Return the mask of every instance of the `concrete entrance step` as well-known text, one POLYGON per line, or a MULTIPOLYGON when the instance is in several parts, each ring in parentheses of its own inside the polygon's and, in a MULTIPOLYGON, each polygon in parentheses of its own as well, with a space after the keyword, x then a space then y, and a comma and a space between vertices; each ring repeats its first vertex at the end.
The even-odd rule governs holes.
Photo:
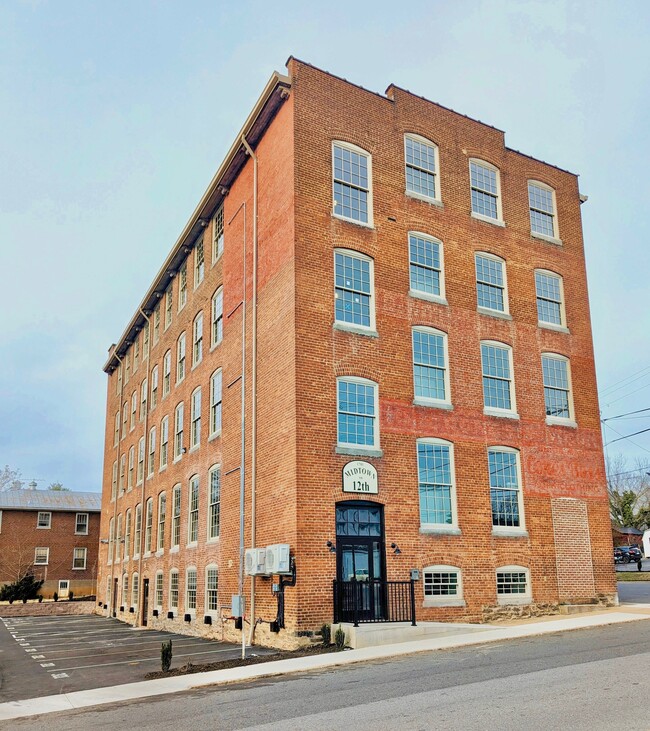
POLYGON ((559 613, 568 615, 573 614, 577 614, 591 612, 600 610, 604 609, 602 605, 594 604, 574 604, 570 605, 559 605, 559 613))
MULTIPOLYGON (((345 631, 347 644, 354 649, 408 642, 414 642, 420 640, 445 637, 473 632, 481 632, 493 628, 486 625, 459 623, 425 622, 419 622, 416 626, 405 623, 379 623, 361 624, 356 628, 350 623, 341 623, 341 627, 345 631)), ((332 625, 332 637, 339 625, 332 625)))

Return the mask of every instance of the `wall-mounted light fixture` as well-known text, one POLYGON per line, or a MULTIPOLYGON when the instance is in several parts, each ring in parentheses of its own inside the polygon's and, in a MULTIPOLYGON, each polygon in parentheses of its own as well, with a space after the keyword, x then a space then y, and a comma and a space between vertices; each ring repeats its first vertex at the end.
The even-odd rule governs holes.
POLYGON ((401 554, 401 550, 397 545, 396 543, 391 543, 391 545, 390 547, 394 550, 394 554, 396 555, 400 555, 401 554))
POLYGON ((335 553, 336 551, 336 547, 332 541, 330 540, 328 540, 326 544, 328 548, 331 553, 335 553))

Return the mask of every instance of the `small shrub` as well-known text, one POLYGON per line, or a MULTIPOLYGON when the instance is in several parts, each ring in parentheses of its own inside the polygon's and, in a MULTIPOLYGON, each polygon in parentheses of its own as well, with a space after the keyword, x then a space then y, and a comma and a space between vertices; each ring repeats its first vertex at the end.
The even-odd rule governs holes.
POLYGON ((172 659, 172 641, 171 640, 162 643, 161 648, 161 667, 163 672, 168 672, 170 668, 172 659))
POLYGON ((337 651, 344 650, 346 642, 346 637, 345 633, 340 624, 335 633, 334 639, 337 651))
POLYGON ((73 600, 74 594, 72 591, 70 591, 68 596, 68 600, 71 601, 73 600))
POLYGON ((331 626, 326 623, 321 626, 321 631, 320 629, 322 640, 323 645, 328 646, 331 644, 331 626))
POLYGON ((53 597, 54 602, 57 602, 59 597, 57 592, 54 592, 53 597))
POLYGON ((22 603, 25 604, 27 603, 27 598, 23 597, 22 599, 22 603))
POLYGON ((43 602, 43 598, 44 598, 42 594, 41 593, 38 597, 38 602, 41 603, 43 602))

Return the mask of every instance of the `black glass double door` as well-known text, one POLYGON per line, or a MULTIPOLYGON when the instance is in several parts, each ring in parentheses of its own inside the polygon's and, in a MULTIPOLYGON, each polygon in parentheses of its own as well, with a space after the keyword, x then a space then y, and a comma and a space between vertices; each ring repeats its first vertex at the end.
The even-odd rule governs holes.
POLYGON ((385 555, 382 505, 356 501, 348 503, 339 503, 336 508, 337 546, 337 575, 343 599, 341 608, 344 621, 353 621, 355 612, 359 621, 380 621, 385 618, 386 609, 384 580, 385 574, 385 555))

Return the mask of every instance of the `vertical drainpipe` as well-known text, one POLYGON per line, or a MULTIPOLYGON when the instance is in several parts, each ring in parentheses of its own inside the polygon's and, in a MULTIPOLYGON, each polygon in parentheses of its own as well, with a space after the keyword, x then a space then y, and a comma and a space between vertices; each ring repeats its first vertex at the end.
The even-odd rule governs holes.
MULTIPOLYGON (((124 378, 123 361, 117 354, 116 348, 113 356, 119 361, 119 366, 122 370, 122 376, 120 386, 118 410, 120 414, 120 430, 118 434, 117 451, 116 459, 117 459, 116 487, 113 514, 113 525, 115 531, 116 527, 117 505, 119 493, 119 481, 121 433, 123 428, 121 420, 123 415, 122 407, 124 384, 124 378)), ((109 593, 109 616, 113 613, 117 614, 116 604, 117 604, 114 594, 114 557, 115 553, 114 548, 110 541, 110 526, 109 529, 109 544, 108 548, 111 559, 111 573, 109 593)), ((111 484, 111 492, 112 490, 112 482, 111 484)))
MULTIPOLYGON (((253 159, 253 260, 252 283, 252 344, 251 425, 251 547, 255 547, 256 543, 256 435, 257 387, 257 272, 258 238, 258 158, 248 143, 244 135, 242 135, 242 142, 248 155, 253 159)), ((253 644, 255 625, 255 577, 251 575, 251 587, 250 628, 249 645, 253 644)))

